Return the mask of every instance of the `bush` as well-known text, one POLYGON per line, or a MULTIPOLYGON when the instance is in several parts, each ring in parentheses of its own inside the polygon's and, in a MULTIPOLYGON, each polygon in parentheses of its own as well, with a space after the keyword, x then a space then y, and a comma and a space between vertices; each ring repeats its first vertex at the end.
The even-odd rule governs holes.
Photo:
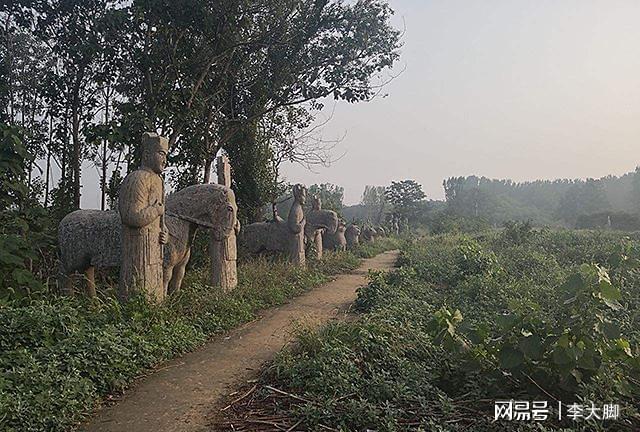
POLYGON ((640 241, 612 233, 557 231, 526 233, 509 239, 502 231, 478 236, 442 235, 403 245, 400 268, 389 273, 372 273, 369 285, 358 291, 357 307, 363 314, 357 321, 338 324, 301 335, 298 345, 280 354, 263 376, 263 381, 304 398, 310 402, 273 407, 278 415, 287 415, 304 430, 358 430, 401 431, 405 430, 488 431, 637 430, 640 426, 640 388, 637 377, 640 372, 640 290, 640 241), (507 399, 555 402, 549 395, 568 403, 620 403, 622 411, 619 421, 556 422, 555 415, 543 424, 520 422, 493 422, 493 401, 507 399))

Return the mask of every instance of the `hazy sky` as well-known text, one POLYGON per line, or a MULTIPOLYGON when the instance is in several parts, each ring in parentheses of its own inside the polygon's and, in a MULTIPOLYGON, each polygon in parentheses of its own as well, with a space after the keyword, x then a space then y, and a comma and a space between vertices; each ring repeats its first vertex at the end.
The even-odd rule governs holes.
MULTIPOLYGON (((286 166, 283 170, 289 181, 309 184, 327 182, 344 186, 346 204, 358 203, 365 184, 388 185, 392 180, 413 179, 422 184, 429 198, 443 198, 442 181, 445 177, 475 174, 518 181, 538 179, 597 177, 631 171, 640 163, 640 1, 593 0, 389 0, 396 13, 394 20, 397 27, 406 29, 401 57, 397 70, 407 69, 384 90, 388 97, 361 104, 337 103, 332 120, 323 129, 324 139, 335 139, 346 135, 335 154, 346 152, 345 156, 329 168, 318 168, 316 174, 298 166, 286 166)), ((96 169, 90 168, 84 171, 82 207, 99 207, 96 169)))
POLYGON ((406 67, 406 71, 386 88, 387 98, 353 105, 339 102, 330 123, 324 127, 323 136, 328 139, 347 135, 337 150, 347 154, 330 168, 318 168, 317 175, 299 166, 287 166, 284 171, 289 181, 307 183, 331 182, 345 187, 345 203, 358 203, 365 184, 387 185, 393 180, 411 178, 421 183, 429 198, 443 198, 441 182, 445 177, 475 174, 495 178, 510 178, 518 181, 564 177, 597 177, 631 171, 640 163, 640 1, 536 0, 391 0, 397 26, 406 28, 399 70, 406 67))

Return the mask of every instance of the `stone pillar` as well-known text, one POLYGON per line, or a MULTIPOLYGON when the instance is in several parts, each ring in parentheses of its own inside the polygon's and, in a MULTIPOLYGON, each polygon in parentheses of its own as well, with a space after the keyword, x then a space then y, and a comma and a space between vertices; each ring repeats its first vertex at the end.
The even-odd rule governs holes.
MULTIPOLYGON (((212 236, 210 241, 211 265, 211 282, 213 286, 220 286, 226 292, 233 290, 238 285, 237 266, 237 248, 236 239, 239 229, 239 222, 236 220, 235 228, 227 238, 221 241, 217 241, 212 236)), ((218 183, 227 187, 231 188, 231 169, 228 157, 224 156, 217 157, 217 169, 218 183)))

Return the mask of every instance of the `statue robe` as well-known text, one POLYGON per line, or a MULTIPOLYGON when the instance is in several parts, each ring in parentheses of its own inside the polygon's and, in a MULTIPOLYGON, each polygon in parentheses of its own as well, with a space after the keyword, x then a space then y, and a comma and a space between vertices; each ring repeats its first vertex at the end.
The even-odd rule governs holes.
POLYGON ((140 169, 131 173, 124 179, 120 189, 118 205, 122 227, 122 262, 120 272, 120 296, 124 299, 128 298, 132 289, 143 290, 151 301, 160 302, 165 298, 163 279, 163 255, 162 246, 159 241, 162 228, 162 217, 158 215, 156 207, 157 203, 164 203, 164 186, 162 178, 158 174, 146 169, 140 169))
POLYGON ((290 210, 287 222, 287 227, 289 231, 289 249, 290 261, 294 264, 305 268, 305 265, 304 228, 306 223, 302 206, 295 200, 290 210))

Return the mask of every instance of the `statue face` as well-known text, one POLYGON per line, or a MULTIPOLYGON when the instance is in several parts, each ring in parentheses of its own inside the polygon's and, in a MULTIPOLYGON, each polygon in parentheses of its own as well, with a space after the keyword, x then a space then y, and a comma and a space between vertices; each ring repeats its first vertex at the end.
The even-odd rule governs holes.
POLYGON ((306 189, 304 186, 300 185, 296 185, 293 189, 293 193, 294 197, 300 204, 304 205, 306 202, 306 189))
POLYGON ((166 165, 167 153, 163 150, 158 149, 158 150, 153 151, 153 153, 149 155, 145 164, 150 168, 157 174, 161 174, 164 169, 166 165))

